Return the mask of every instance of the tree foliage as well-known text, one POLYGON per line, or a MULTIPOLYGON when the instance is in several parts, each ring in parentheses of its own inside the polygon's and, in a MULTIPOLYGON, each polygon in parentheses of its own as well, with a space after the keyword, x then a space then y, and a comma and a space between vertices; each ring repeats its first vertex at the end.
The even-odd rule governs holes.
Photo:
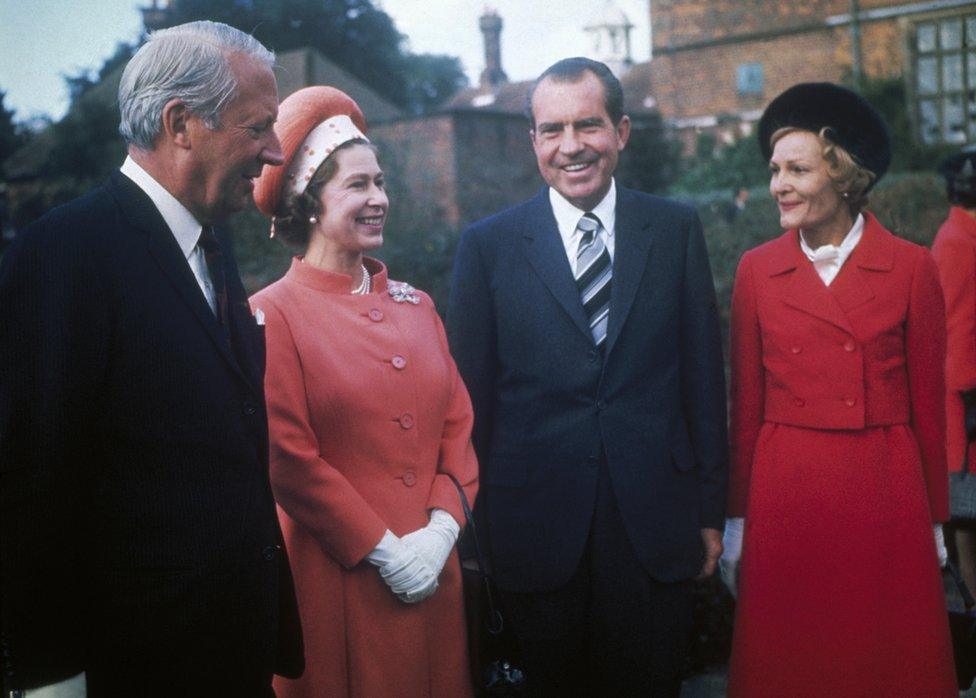
POLYGON ((452 57, 410 53, 404 49, 404 36, 398 32, 392 19, 368 0, 184 0, 172 7, 171 24, 207 19, 223 22, 250 33, 277 52, 312 46, 357 77, 390 101, 413 113, 421 113, 443 102, 468 83, 457 58, 452 57))
POLYGON ((8 110, 3 104, 6 93, 0 89, 0 169, 9 156, 17 149, 21 146, 24 140, 24 135, 16 125, 14 121, 14 114, 13 110, 8 110))
POLYGON ((662 193, 669 187, 679 173, 681 161, 681 144, 667 135, 661 116, 656 113, 634 122, 629 141, 621 156, 616 176, 622 186, 649 193, 662 193))

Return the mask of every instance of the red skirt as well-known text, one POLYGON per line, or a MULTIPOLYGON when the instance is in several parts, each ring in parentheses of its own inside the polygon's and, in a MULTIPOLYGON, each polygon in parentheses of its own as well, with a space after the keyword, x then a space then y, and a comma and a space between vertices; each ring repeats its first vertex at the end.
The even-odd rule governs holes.
POLYGON ((768 423, 760 431, 751 476, 730 673, 728 696, 912 696, 957 696, 944 597, 919 453, 913 434, 905 424, 854 431, 818 430, 768 423))

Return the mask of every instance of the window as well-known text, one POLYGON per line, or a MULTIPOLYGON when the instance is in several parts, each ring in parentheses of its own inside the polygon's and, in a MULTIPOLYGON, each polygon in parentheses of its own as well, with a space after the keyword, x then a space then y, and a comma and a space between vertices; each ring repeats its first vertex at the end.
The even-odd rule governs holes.
POLYGON ((763 91, 763 68, 762 63, 747 63, 738 65, 737 70, 737 87, 739 95, 761 95, 763 91))
POLYGON ((976 12, 918 23, 914 29, 914 82, 915 106, 920 138, 927 144, 943 143, 960 144, 976 141, 976 12))

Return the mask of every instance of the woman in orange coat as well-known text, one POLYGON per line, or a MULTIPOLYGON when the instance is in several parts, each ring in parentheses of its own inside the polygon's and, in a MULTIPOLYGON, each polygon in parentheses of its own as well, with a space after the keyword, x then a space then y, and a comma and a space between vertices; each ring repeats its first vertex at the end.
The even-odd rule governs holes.
MULTIPOLYGON (((965 431, 963 393, 976 393, 976 149, 970 148, 947 159, 940 168, 947 181, 947 195, 952 206, 947 220, 942 225, 933 243, 932 252, 939 270, 946 303, 948 346, 946 368, 946 400, 948 465, 950 473, 962 473, 965 465, 966 477, 976 478, 976 446, 968 443, 965 431)), ((959 526, 954 530, 960 570, 970 590, 976 589, 976 530, 959 526)))
POLYGON ((795 85, 771 103, 759 123, 760 146, 771 167, 770 191, 778 204, 783 235, 744 254, 736 276, 732 306, 731 484, 722 572, 731 589, 739 588, 728 692, 730 696, 956 696, 956 686, 939 568, 940 522, 948 518, 943 403, 945 335, 942 298, 936 267, 925 249, 892 236, 864 207, 867 192, 888 167, 889 141, 886 127, 872 107, 851 91, 828 83, 795 85))
POLYGON ((469 696, 470 692, 459 563, 453 550, 463 515, 453 476, 474 499, 478 466, 469 441, 473 409, 448 350, 444 330, 428 295, 388 278, 383 264, 362 254, 381 245, 388 202, 375 152, 363 134, 365 126, 360 110, 347 95, 328 87, 310 87, 293 94, 282 103, 276 128, 286 160, 283 168, 266 168, 256 185, 255 198, 279 237, 305 248, 284 277, 251 298, 253 312, 266 326, 267 358, 266 385, 271 445, 271 478, 294 573, 304 635, 307 668, 301 680, 276 679, 278 696, 469 696))

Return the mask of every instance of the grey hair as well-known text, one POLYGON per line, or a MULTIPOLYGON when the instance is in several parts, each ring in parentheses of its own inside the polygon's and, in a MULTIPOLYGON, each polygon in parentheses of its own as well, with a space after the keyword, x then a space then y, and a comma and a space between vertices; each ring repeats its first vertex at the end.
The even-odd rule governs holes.
POLYGON ((163 108, 171 99, 178 99, 211 130, 219 128, 221 111, 236 95, 238 84, 227 58, 239 52, 273 69, 275 55, 252 36, 225 24, 209 21, 196 21, 152 32, 125 68, 120 82, 118 96, 121 118, 119 131, 127 144, 145 150, 152 150, 162 127, 163 108))

